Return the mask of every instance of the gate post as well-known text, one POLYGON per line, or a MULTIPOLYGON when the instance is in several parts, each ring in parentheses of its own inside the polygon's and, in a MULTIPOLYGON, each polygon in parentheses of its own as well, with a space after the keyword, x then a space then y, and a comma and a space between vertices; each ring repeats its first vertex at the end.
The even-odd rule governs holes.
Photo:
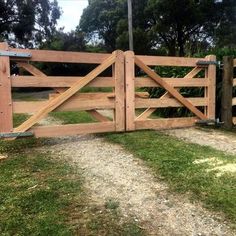
POLYGON ((227 56, 223 57, 223 66, 224 64, 223 71, 222 90, 221 110, 221 119, 224 123, 224 128, 229 129, 233 128, 232 127, 233 120, 232 119, 232 101, 233 81, 233 71, 234 69, 233 56, 227 56))
MULTIPOLYGON (((12 103, 11 90, 10 69, 10 61, 9 56, 0 56, 0 132, 5 132, 10 133, 8 132, 13 132, 13 118, 12 103)), ((7 43, 0 43, 0 50, 7 51, 9 50, 8 45, 7 43)))
POLYGON ((131 131, 135 130, 135 56, 133 51, 129 51, 125 52, 125 80, 126 86, 126 129, 127 131, 131 131))
POLYGON ((116 58, 115 63, 113 67, 113 76, 115 79, 115 123, 116 131, 125 131, 125 90, 124 85, 125 81, 124 64, 124 52, 119 50, 116 51, 112 53, 115 54, 116 58))
MULTIPOLYGON (((207 98, 208 100, 207 105, 208 103, 207 110, 207 115, 208 119, 212 119, 215 120, 215 109, 216 103, 215 105, 216 95, 216 65, 212 64, 211 63, 208 67, 207 72, 208 83, 207 94, 207 98)), ((206 57, 209 61, 211 61, 215 62, 216 60, 216 56, 214 55, 210 55, 206 57)))

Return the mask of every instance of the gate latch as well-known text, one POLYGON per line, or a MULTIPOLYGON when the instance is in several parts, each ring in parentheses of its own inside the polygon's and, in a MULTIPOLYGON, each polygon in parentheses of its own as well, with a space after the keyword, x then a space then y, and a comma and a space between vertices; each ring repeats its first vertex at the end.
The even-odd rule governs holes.
POLYGON ((222 61, 205 61, 201 60, 197 62, 196 65, 199 66, 204 66, 202 67, 210 65, 215 65, 219 67, 220 69, 222 65, 221 62, 222 61))
POLYGON ((8 51, 0 50, 0 56, 4 56, 15 57, 26 58, 30 58, 32 57, 31 53, 24 53, 18 52, 8 51))

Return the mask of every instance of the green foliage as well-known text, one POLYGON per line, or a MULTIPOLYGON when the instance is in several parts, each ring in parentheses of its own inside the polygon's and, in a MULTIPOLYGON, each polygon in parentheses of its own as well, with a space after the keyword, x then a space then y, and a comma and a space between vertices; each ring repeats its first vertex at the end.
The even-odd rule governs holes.
MULTIPOLYGON (((72 31, 68 33, 64 33, 63 31, 56 31, 52 36, 52 37, 45 42, 41 44, 40 49, 46 50, 67 51, 77 51, 81 52, 86 51, 86 43, 83 32, 78 32, 72 31)), ((92 68, 90 65, 86 65, 66 63, 38 63, 38 67, 48 75, 69 76, 76 76, 85 74, 92 68)))
MULTIPOLYGON (((155 67, 155 72, 159 75, 164 78, 182 78, 189 73, 192 69, 193 68, 185 67, 165 67, 159 66, 161 67, 155 67)), ((156 110, 155 114, 160 117, 175 117, 188 116, 192 116, 192 114, 188 109, 179 107, 181 108, 166 108, 158 109, 156 110)), ((204 88, 198 87, 200 88, 182 88, 179 90, 181 94, 185 97, 202 97, 204 93, 204 88)), ((162 88, 158 88, 155 87, 151 88, 146 88, 145 90, 149 92, 151 98, 159 98, 166 93, 166 90, 162 88)), ((196 76, 202 78, 204 77, 204 73, 200 73, 196 76)))
MULTIPOLYGON (((223 1, 203 0, 205 1, 185 0, 181 1, 175 0, 144 0, 146 1, 133 0, 133 19, 134 47, 136 53, 148 54, 152 52, 157 52, 157 49, 164 48, 168 55, 177 55, 181 56, 194 54, 205 50, 209 50, 214 45, 226 46, 235 45, 235 33, 234 26, 236 22, 236 2, 232 0, 228 1, 223 1)), ((111 51, 117 48, 128 50, 128 32, 127 9, 127 2, 124 0, 115 1, 107 0, 94 0, 89 2, 89 6, 85 10, 82 16, 78 30, 82 30, 90 40, 98 41, 103 43, 106 50, 111 51)))
POLYGON ((222 1, 222 5, 219 11, 220 17, 221 15, 220 20, 215 30, 216 45, 219 47, 223 47, 227 45, 230 48, 235 48, 236 44, 236 39, 235 41, 236 35, 236 23, 235 25, 236 19, 236 4, 234 0, 232 0, 224 1, 226 0, 222 1))
MULTIPOLYGON (((125 0, 114 1, 110 0, 94 0, 89 2, 89 6, 85 9, 81 18, 80 23, 78 29, 86 33, 88 39, 92 40, 100 40, 104 43, 104 48, 108 51, 112 51, 118 48, 124 50, 128 50, 128 34, 127 7, 127 1, 125 0)), ((149 53, 151 47, 146 30, 148 23, 147 23, 144 10, 148 0, 143 1, 135 0, 133 2, 133 21, 134 41, 135 51, 138 53, 149 53)))
MULTIPOLYGON (((215 24, 219 21, 220 15, 218 15, 218 10, 221 4, 211 0, 202 1, 184 0, 180 1, 176 0, 149 0, 147 7, 147 12, 149 16, 150 26, 150 33, 153 41, 161 44, 168 48, 169 55, 175 55, 184 56, 186 53, 185 49, 185 45, 189 42, 195 44, 204 40, 211 38, 213 28, 215 24)), ((188 45, 193 49, 196 47, 188 45)))
POLYGON ((57 0, 52 1, 46 0, 26 0, 28 1, 12 0, 10 1, 0 0, 0 40, 6 40, 13 44, 20 43, 27 47, 33 47, 37 44, 43 41, 48 39, 56 29, 56 23, 59 18, 61 13, 58 5, 57 0))
POLYGON ((232 223, 235 223, 236 217, 236 191, 235 187, 236 181, 236 175, 228 173, 223 174, 219 177, 216 177, 216 171, 208 171, 212 167, 206 162, 199 164, 195 164, 195 161, 209 158, 214 158, 221 161, 225 164, 230 163, 236 164, 235 156, 231 155, 225 153, 206 146, 202 146, 195 144, 191 144, 155 131, 144 131, 142 132, 137 132, 121 134, 106 134, 105 137, 111 141, 120 144, 133 153, 139 158, 143 159, 156 172, 157 176, 168 183, 172 190, 182 193, 187 193, 192 199, 202 201, 206 207, 225 213, 225 214, 232 223))

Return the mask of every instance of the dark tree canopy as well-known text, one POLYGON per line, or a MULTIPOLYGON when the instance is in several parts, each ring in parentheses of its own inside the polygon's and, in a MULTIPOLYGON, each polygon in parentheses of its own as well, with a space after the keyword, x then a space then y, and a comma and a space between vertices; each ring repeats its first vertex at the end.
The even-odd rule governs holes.
MULTIPOLYGON (((133 0, 133 14, 134 48, 136 52, 146 54, 154 49, 163 48, 167 49, 167 54, 184 56, 183 55, 196 53, 199 48, 207 48, 217 44, 222 45, 235 43, 236 7, 236 0, 142 0, 133 0)), ((110 51, 119 48, 126 50, 128 47, 128 33, 127 10, 127 0, 121 0, 115 1, 113 0, 90 0, 89 5, 84 11, 78 28, 86 33, 88 38, 98 38, 103 42, 106 49, 110 51)))
POLYGON ((7 40, 11 43, 15 43, 26 46, 31 47, 36 45, 44 40, 48 39, 56 29, 55 27, 61 13, 56 0, 52 1, 46 0, 0 0, 0 40, 7 40))
POLYGON ((91 39, 97 37, 101 40, 103 40, 107 50, 109 51, 113 50, 116 46, 116 40, 118 36, 117 31, 116 33, 118 22, 125 18, 125 0, 120 0, 116 1, 112 0, 89 0, 89 6, 85 9, 81 18, 80 25, 80 29, 87 34, 87 37, 91 39))
POLYGON ((220 19, 218 25, 216 25, 215 36, 217 46, 222 47, 226 45, 230 48, 236 47, 236 1, 234 0, 225 0, 222 2, 222 6, 219 11, 220 19))
MULTIPOLYGON (((127 0, 90 0, 89 5, 84 11, 78 28, 86 33, 88 38, 91 39, 95 38, 103 41, 106 50, 111 51, 117 48, 120 48, 125 50, 128 49, 128 31, 127 24, 128 26, 127 15, 127 0)), ((134 36, 134 44, 137 52, 147 51, 150 47, 145 29, 147 25, 145 21, 145 16, 144 9, 147 3, 147 0, 139 1, 141 0, 133 0, 134 15, 133 20, 134 36)))

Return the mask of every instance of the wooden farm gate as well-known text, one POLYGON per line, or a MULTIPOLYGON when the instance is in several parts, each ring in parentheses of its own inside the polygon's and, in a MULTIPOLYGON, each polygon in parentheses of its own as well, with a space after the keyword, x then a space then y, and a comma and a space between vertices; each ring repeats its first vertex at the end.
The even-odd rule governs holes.
POLYGON ((88 133, 111 132, 118 132, 145 129, 154 129, 193 126, 197 120, 215 119, 215 80, 216 68, 214 55, 203 58, 158 57, 150 56, 135 56, 133 52, 116 51, 111 54, 68 52, 39 50, 17 49, 9 48, 6 43, 0 43, 0 136, 4 138, 24 136, 32 134, 38 137, 48 137, 88 133), (48 76, 36 67, 38 62, 49 63, 71 63, 96 65, 86 76, 48 76), (46 117, 50 112, 71 111, 82 111, 90 114, 97 122, 90 123, 44 126, 38 125, 39 121, 46 117), (38 101, 20 101, 12 99, 12 88, 53 88, 54 92, 49 95, 48 100, 38 101), (169 118, 148 118, 156 109, 165 107, 187 107, 195 117, 169 118), (162 78, 149 66, 187 67, 192 68, 183 78, 162 78), (204 92, 203 97, 185 97, 181 92, 181 87, 194 88, 202 88, 204 92), (13 128, 13 113, 28 113, 32 115, 18 127, 13 128), (150 98, 148 91, 149 87, 163 87, 166 91, 160 98, 150 98), (10 75, 10 63, 14 63, 31 75, 10 75), (110 110, 112 115, 105 116, 103 110, 110 110), (93 92, 85 92, 84 87, 93 88, 93 92), (136 73, 142 74, 141 78, 136 77, 136 73))
POLYGON ((121 51, 116 51, 111 54, 88 53, 70 52, 55 51, 35 50, 13 49, 8 47, 7 43, 0 43, 0 129, 1 137, 15 137, 24 136, 32 133, 37 137, 47 137, 87 133, 91 133, 121 131, 125 131, 125 102, 124 79, 124 53, 121 51), (95 64, 98 65, 86 75, 81 77, 77 77, 48 76, 36 67, 36 62, 67 63, 95 64), (40 120, 44 118, 52 111, 82 111, 86 111, 98 121, 93 123, 42 126, 36 125, 40 120), (49 96, 48 100, 40 101, 16 101, 12 100, 11 88, 28 88, 26 87, 37 88, 53 88, 55 92, 49 96), (13 128, 13 113, 26 113, 33 114, 30 118, 17 127, 13 128), (26 71, 32 75, 10 75, 10 61, 15 63, 26 71), (101 109, 110 110, 114 112, 113 119, 107 117, 100 113, 101 109), (87 93, 80 90, 85 87, 94 88, 98 92, 87 93), (100 76, 103 72, 109 70, 111 71, 112 76, 100 76), (104 88, 110 92, 99 92, 100 88, 104 88))
POLYGON ((212 55, 202 58, 165 57, 149 56, 137 56, 131 51, 127 52, 125 57, 126 63, 126 130, 153 129, 164 129, 193 126, 198 120, 215 120, 215 94, 216 72, 216 57, 212 55), (156 110, 164 108, 179 108, 184 107, 191 111, 192 115, 191 117, 172 118, 160 118, 154 119, 149 118, 156 110), (172 68, 181 67, 187 71, 186 75, 181 78, 176 78, 176 74, 171 75, 168 79, 166 76, 162 77, 155 72, 159 67, 166 67, 170 70, 172 68), (156 98, 150 98, 150 96, 145 98, 135 95, 135 91, 137 91, 144 87, 149 88, 158 87, 164 90, 162 94, 156 98), (185 88, 185 94, 187 89, 197 89, 203 93, 197 96, 199 97, 188 97, 182 93, 181 88, 185 88), (150 68, 154 66, 156 70, 150 68), (142 73, 141 77, 137 75, 142 73))

